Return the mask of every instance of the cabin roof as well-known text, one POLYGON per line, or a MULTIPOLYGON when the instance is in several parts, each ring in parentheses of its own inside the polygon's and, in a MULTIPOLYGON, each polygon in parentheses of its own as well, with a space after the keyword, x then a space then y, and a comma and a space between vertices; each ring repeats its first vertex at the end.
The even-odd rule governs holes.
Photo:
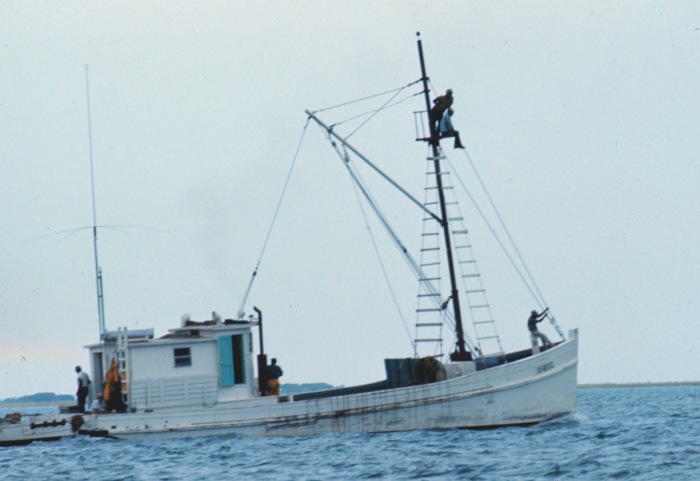
MULTIPOLYGON (((130 347, 136 347, 173 344, 179 344, 185 342, 206 342, 216 338, 217 334, 249 332, 254 323, 247 321, 241 321, 227 320, 222 323, 216 323, 212 321, 197 322, 188 320, 185 326, 169 329, 168 333, 158 338, 152 338, 152 330, 147 330, 151 333, 150 337, 142 335, 145 330, 133 331, 126 331, 128 338, 128 343, 130 347), (130 335, 133 333, 137 335, 130 335)), ((100 343, 92 344, 85 347, 89 348, 94 348, 116 343, 116 332, 110 332, 107 334, 113 334, 110 339, 100 343)))

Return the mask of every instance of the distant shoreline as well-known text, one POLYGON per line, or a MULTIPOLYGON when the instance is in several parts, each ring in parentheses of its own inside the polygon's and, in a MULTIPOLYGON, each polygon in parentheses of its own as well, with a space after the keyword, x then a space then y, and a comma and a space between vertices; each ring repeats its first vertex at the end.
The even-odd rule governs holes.
POLYGON ((656 387, 670 387, 691 386, 700 385, 700 381, 689 381, 687 382, 662 382, 630 383, 603 383, 581 384, 577 385, 578 389, 595 389, 618 388, 633 388, 656 387))

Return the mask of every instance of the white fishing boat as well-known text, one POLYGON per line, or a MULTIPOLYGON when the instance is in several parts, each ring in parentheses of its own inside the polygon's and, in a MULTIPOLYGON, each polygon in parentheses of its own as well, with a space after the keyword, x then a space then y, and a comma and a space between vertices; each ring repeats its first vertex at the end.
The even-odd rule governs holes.
POLYGON ((436 226, 436 233, 424 236, 423 253, 443 258, 414 260, 387 221, 381 221, 418 279, 419 292, 414 349, 405 358, 385 360, 386 378, 369 384, 291 395, 266 395, 266 355, 264 351, 261 310, 245 320, 240 314, 224 320, 214 313, 211 320, 196 323, 184 317, 180 326, 157 338, 152 330, 105 330, 100 270, 97 260, 97 244, 95 232, 95 257, 101 337, 98 343, 88 346, 93 384, 110 398, 114 412, 103 414, 76 414, 38 415, 20 422, 0 424, 0 446, 77 434, 125 439, 163 438, 237 433, 261 436, 354 432, 374 433, 424 429, 483 428, 532 425, 576 410, 578 334, 574 328, 565 338, 551 314, 549 318, 562 339, 541 347, 533 336, 525 349, 507 353, 502 349, 487 304, 479 299, 483 292, 479 274, 471 269, 475 260, 459 261, 454 251, 459 251, 467 231, 450 212, 453 202, 446 200, 446 173, 441 169, 445 158, 437 125, 429 118, 432 105, 420 38, 418 42, 422 76, 414 85, 421 86, 426 109, 414 114, 425 134, 417 133, 417 140, 428 145, 431 184, 425 189, 435 196, 419 202, 387 176, 314 112, 307 112, 309 119, 317 123, 325 132, 357 186, 377 215, 382 215, 353 169, 355 160, 369 166, 415 203, 426 222, 436 226), (439 290, 430 269, 442 261, 448 266, 449 292, 445 296, 439 290), (477 331, 474 342, 466 335, 462 320, 462 308, 468 308, 477 331), (433 247, 424 239, 437 239, 441 248, 433 247), (448 339, 443 339, 442 326, 449 327, 448 339), (431 355, 417 355, 427 345, 431 355), (257 356, 254 335, 260 340, 257 356), (442 352, 444 344, 450 346, 448 354, 442 352))

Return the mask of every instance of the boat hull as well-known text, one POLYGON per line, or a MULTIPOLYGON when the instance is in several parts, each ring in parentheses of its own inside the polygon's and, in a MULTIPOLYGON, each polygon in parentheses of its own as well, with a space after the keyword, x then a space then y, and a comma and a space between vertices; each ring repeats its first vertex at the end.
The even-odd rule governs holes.
MULTIPOLYGON (((455 373, 449 379, 439 382, 354 394, 323 397, 308 400, 279 402, 275 397, 263 397, 204 406, 190 406, 133 413, 79 416, 80 426, 74 425, 75 415, 38 415, 30 422, 0 426, 0 445, 25 444, 38 440, 50 440, 73 435, 77 427, 79 434, 124 439, 159 439, 234 434, 261 436, 302 436, 329 433, 374 433, 429 429, 480 429, 534 424, 576 411, 577 362, 578 340, 577 332, 573 330, 570 339, 548 350, 517 361, 466 374, 455 373)), ((447 366, 448 370, 459 370, 459 364, 447 366)))
POLYGON ((20 445, 25 445, 37 441, 55 441, 75 434, 79 427, 74 421, 74 417, 60 414, 52 415, 45 415, 37 414, 27 416, 20 422, 0 422, 0 447, 20 445))
POLYGON ((261 436, 293 436, 348 432, 378 433, 410 430, 467 428, 476 429, 535 424, 576 410, 577 361, 578 339, 573 330, 572 338, 551 349, 518 361, 433 383, 371 392, 298 401, 280 402, 270 397, 223 403, 208 407, 162 410, 146 413, 87 416, 81 433, 125 439, 166 438, 227 434, 234 433, 261 436))

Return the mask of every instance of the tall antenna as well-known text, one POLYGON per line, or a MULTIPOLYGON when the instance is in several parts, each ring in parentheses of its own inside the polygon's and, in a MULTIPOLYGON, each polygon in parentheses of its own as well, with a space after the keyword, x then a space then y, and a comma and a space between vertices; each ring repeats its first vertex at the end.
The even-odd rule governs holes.
POLYGON ((87 104, 89 151, 92 195, 93 226, 92 224, 95 267, 97 295, 98 316, 100 335, 100 339, 102 339, 106 329, 105 325, 104 302, 102 276, 102 272, 98 260, 97 224, 96 217, 96 201, 94 175, 93 148, 92 138, 90 100, 88 65, 86 63, 85 69, 87 104))

